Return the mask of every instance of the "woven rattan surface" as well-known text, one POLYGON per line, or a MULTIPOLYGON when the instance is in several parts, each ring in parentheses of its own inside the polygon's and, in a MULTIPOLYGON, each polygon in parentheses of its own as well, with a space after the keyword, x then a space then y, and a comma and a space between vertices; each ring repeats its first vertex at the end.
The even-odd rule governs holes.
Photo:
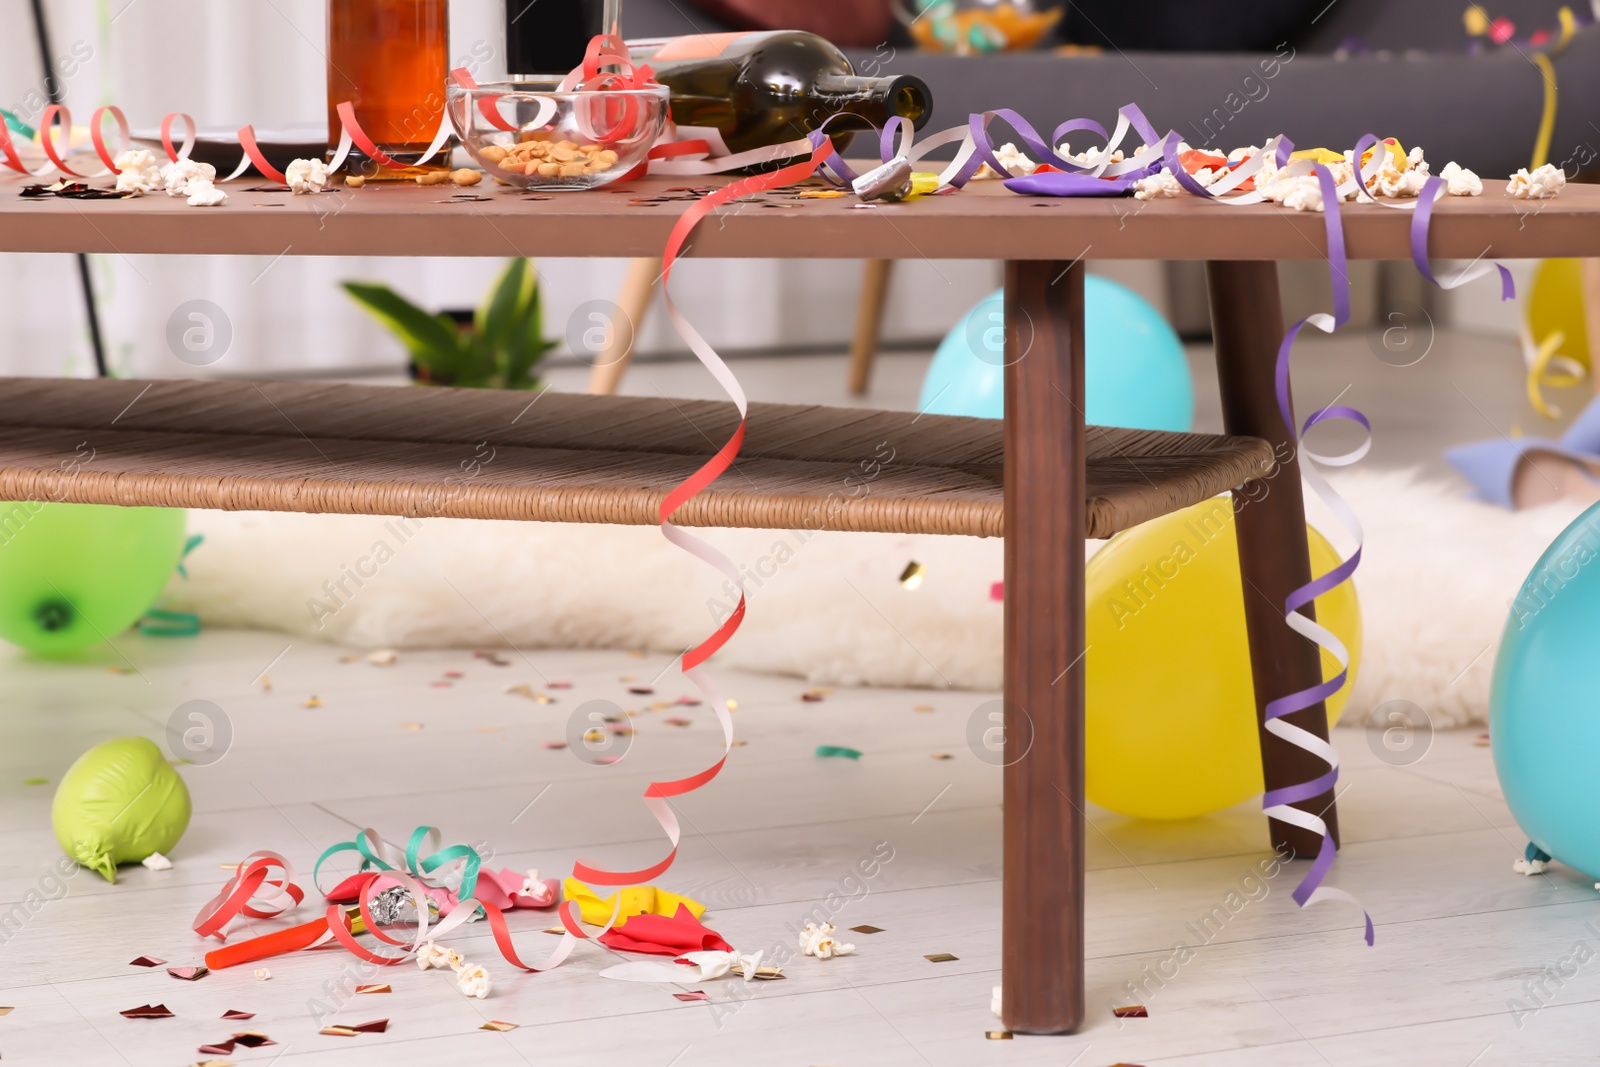
MULTIPOLYGON (((0 378, 0 499, 259 510, 642 524, 655 524, 665 495, 717 451, 737 426, 737 412, 726 402, 313 383, 95 380, 0 378)), ((991 420, 809 406, 753 404, 741 457, 730 471, 673 516, 682 525, 1003 535, 1002 423, 991 420)), ((1086 537, 1102 537, 1241 484, 1270 468, 1270 448, 1255 438, 1089 428, 1086 537)))

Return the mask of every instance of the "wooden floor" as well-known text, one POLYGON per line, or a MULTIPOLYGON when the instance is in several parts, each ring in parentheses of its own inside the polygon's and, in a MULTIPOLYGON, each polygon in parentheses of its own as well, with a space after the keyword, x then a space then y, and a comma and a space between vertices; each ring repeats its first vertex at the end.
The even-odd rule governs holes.
MULTIPOLYGON (((205 1059, 196 1049, 244 1027, 265 1031, 278 1046, 233 1054, 234 1063, 387 1064, 886 1065, 1083 1064, 1354 1065, 1593 1063, 1600 981, 1600 917, 1592 882, 1562 867, 1536 879, 1510 873, 1523 842, 1497 790, 1489 753, 1469 733, 1442 735, 1408 768, 1380 762, 1360 732, 1335 733, 1347 766, 1340 802, 1346 847, 1331 881, 1360 895, 1377 923, 1377 947, 1363 946, 1355 913, 1333 903, 1302 913, 1289 898, 1300 867, 1253 880, 1267 854, 1264 821, 1248 806, 1185 825, 1140 824, 1092 809, 1088 917, 1090 1022, 1080 1036, 986 1040, 999 965, 1000 773, 967 749, 967 721, 994 693, 839 690, 804 703, 802 681, 723 672, 743 740, 720 780, 677 805, 686 831, 680 862, 662 882, 709 905, 706 922, 745 952, 788 943, 813 906, 834 907, 839 926, 879 925, 850 959, 791 961, 783 983, 709 982, 710 1004, 674 1001, 671 988, 597 978, 618 956, 586 945, 565 968, 523 976, 497 960, 478 926, 456 946, 491 968, 497 988, 487 1001, 464 1000, 446 977, 407 966, 375 974, 339 950, 272 960, 270 983, 241 968, 187 983, 127 964, 141 953, 194 964, 204 949, 187 922, 225 877, 218 868, 260 848, 281 850, 306 869, 319 850, 368 824, 399 840, 421 821, 494 852, 494 864, 563 875, 579 855, 613 865, 654 861, 662 844, 637 795, 650 777, 699 769, 718 748, 708 711, 645 712, 622 762, 596 767, 541 742, 561 739, 574 708, 593 698, 636 709, 686 693, 663 657, 610 652, 505 652, 506 667, 458 652, 408 653, 392 668, 339 662, 341 650, 265 634, 209 632, 196 639, 119 638, 122 654, 71 666, 0 660, 0 915, 35 891, 52 898, 2 932, 0 1054, 7 1063, 178 1065, 205 1059), (46 875, 59 855, 47 826, 53 785, 80 750, 109 737, 137 732, 160 740, 173 710, 189 699, 213 700, 227 715, 234 741, 220 762, 183 768, 198 812, 167 873, 128 868, 115 888, 82 871, 60 892, 46 875), (318 1036, 321 1024, 390 1019, 385 1035, 318 1036), (119 1010, 165 1002, 177 1019, 125 1020, 119 1010), (819 743, 860 748, 861 761, 815 758, 819 743), (870 880, 849 877, 874 850, 892 856, 870 880), (389 995, 341 995, 339 984, 391 982, 389 995), (504 691, 520 683, 556 696, 549 706, 504 691), (1150 1017, 1117 1021, 1111 1007, 1143 1003, 1150 1017), (478 1030, 489 1018, 520 1024, 506 1035, 478 1030), (228 1008, 257 1013, 247 1024, 221 1021, 228 1008), (1198 951, 1174 963, 1180 940, 1198 951)), ((545 948, 545 913, 518 913, 513 924, 522 945, 545 948)))

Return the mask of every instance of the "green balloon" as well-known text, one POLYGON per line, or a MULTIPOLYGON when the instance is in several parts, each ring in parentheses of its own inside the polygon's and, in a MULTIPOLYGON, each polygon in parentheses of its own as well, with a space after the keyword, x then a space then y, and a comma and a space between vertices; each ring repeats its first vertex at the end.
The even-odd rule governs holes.
POLYGON ((185 783, 155 743, 143 737, 125 737, 104 742, 85 753, 68 769, 57 790, 52 807, 52 824, 58 843, 70 858, 114 883, 117 864, 139 862, 155 852, 168 852, 176 845, 190 822, 191 802, 185 783))
POLYGON ((138 621, 158 598, 184 552, 186 515, 185 510, 58 503, 0 502, 0 638, 33 652, 60 655, 84 649, 116 636, 138 621))

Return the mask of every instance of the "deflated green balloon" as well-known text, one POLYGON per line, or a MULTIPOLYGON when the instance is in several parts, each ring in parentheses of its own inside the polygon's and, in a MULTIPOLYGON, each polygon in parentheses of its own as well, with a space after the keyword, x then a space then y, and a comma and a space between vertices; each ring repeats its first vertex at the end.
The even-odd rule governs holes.
POLYGON ((59 655, 79 651, 114 637, 132 625, 154 604, 184 553, 186 512, 181 509, 138 508, 60 503, 0 502, 0 638, 34 652, 59 655))
POLYGON ((191 804, 186 785, 155 743, 143 737, 125 737, 104 742, 85 753, 68 769, 55 795, 52 808, 52 822, 57 841, 69 857, 114 882, 117 864, 140 862, 154 852, 168 852, 176 845, 190 822, 191 804))

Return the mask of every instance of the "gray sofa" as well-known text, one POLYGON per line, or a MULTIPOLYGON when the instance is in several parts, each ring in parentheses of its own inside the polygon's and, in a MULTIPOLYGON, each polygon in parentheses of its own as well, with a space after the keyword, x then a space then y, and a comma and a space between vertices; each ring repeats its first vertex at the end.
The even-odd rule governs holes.
MULTIPOLYGON (((1044 133, 1068 117, 1094 117, 1109 126, 1118 107, 1136 101, 1159 129, 1175 128, 1189 143, 1226 149, 1285 133, 1300 146, 1348 147, 1364 132, 1397 137, 1405 146, 1422 145, 1436 166, 1453 159, 1490 178, 1505 176, 1530 160, 1544 102, 1544 79, 1525 46, 1486 47, 1481 55, 1467 55, 1461 0, 1334 0, 1319 18, 1272 53, 1236 54, 1105 50, 1102 54, 1064 55, 1048 50, 970 58, 920 52, 900 41, 852 54, 859 70, 917 75, 930 84, 934 97, 933 130, 958 123, 971 112, 1006 106, 1019 111, 1044 133), (1377 51, 1339 51, 1352 38, 1377 51)), ((1560 103, 1549 158, 1569 171, 1592 168, 1599 150, 1600 96, 1600 25, 1583 29, 1555 62, 1560 103)), ((624 29, 630 37, 727 30, 679 0, 624 0, 624 29)), ((1513 19, 1521 34, 1556 26, 1560 0, 1501 0, 1487 10, 1513 19)))

